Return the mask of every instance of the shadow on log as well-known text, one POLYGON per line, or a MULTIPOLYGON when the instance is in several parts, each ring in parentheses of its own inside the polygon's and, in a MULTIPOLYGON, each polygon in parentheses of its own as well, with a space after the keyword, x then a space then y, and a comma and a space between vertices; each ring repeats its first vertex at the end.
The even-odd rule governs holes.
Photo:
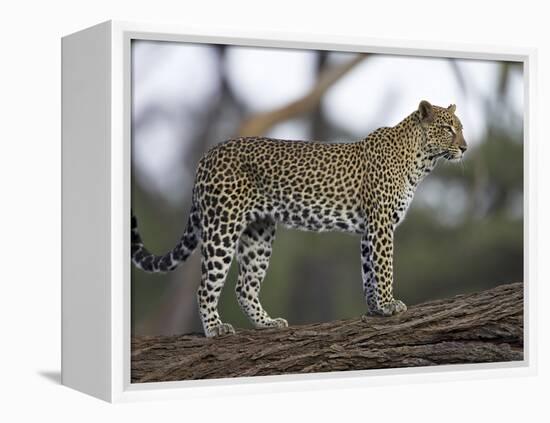
POLYGON ((372 317, 290 327, 286 329, 254 330, 242 330, 235 334, 212 339, 199 335, 136 337, 132 339, 132 383, 250 376, 425 366, 444 364, 523 361, 523 283, 499 286, 483 292, 428 302, 410 307, 406 313, 390 318, 372 317))

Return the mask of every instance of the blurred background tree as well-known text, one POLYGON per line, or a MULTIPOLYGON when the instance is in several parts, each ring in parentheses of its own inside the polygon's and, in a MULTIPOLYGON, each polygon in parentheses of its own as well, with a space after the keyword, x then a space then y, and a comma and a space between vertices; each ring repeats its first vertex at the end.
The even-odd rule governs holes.
MULTIPOLYGON (((363 138, 377 127, 394 125, 413 111, 422 98, 443 106, 455 102, 470 146, 463 164, 443 163, 421 184, 404 223, 397 230, 395 244, 395 295, 409 304, 523 280, 523 70, 518 63, 352 54, 322 51, 269 49, 141 41, 132 42, 133 79, 132 152, 132 201, 146 245, 157 254, 170 250, 182 234, 187 217, 196 163, 205 151, 221 141, 242 134, 263 134, 274 137, 336 142, 363 138)), ((284 316, 292 324, 318 322, 357 316, 365 312, 360 273, 359 238, 339 233, 317 234, 285 229, 279 225, 273 255, 261 295, 264 306, 274 316, 284 316)), ((200 254, 196 254, 174 272, 166 275, 147 274, 132 267, 132 330, 134 335, 201 332, 195 296, 200 277, 200 254)), ((234 264, 219 302, 223 319, 239 327, 251 327, 238 307, 234 294, 236 271, 234 264)))

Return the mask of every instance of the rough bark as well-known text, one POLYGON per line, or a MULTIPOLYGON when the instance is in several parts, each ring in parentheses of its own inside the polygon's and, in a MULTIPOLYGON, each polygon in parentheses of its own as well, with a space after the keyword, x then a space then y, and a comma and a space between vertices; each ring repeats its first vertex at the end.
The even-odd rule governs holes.
POLYGON ((389 318, 369 317, 298 326, 275 330, 240 330, 235 334, 212 339, 199 335, 136 337, 132 339, 132 383, 143 382, 305 373, 438 365, 443 364, 518 361, 523 360, 523 283, 515 283, 501 286, 482 292, 433 301, 410 307, 406 313, 389 318))

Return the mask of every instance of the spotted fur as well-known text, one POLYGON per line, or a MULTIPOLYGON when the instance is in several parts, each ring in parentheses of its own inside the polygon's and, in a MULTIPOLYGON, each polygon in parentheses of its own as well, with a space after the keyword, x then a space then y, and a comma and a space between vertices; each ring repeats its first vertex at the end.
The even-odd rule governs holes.
POLYGON ((162 256, 153 255, 145 249, 137 228, 137 222, 132 215, 132 260, 136 266, 148 272, 165 272, 173 270, 191 254, 201 241, 202 273, 198 294, 199 311, 206 336, 215 336, 234 332, 233 326, 220 320, 217 305, 233 256, 237 257, 239 270, 236 292, 240 307, 256 328, 287 327, 287 321, 281 318, 271 318, 261 305, 259 298, 260 288, 268 267, 277 224, 310 231, 343 231, 361 236, 361 250, 363 289, 369 314, 388 316, 406 311, 405 303, 393 298, 393 234, 396 227, 403 219, 419 183, 434 167, 440 157, 453 161, 461 159, 466 148, 460 121, 455 115, 455 105, 444 108, 422 101, 418 109, 394 127, 379 128, 364 139, 349 143, 330 143, 303 141, 291 141, 254 137, 233 139, 220 144, 209 151, 199 162, 193 192, 193 203, 186 231, 173 250, 162 256))

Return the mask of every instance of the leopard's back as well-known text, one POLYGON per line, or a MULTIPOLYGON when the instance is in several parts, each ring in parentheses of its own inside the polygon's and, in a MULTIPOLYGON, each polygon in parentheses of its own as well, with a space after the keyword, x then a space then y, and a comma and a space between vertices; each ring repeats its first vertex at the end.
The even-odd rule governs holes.
POLYGON ((364 153, 361 143, 329 143, 310 141, 293 141, 259 137, 250 137, 227 141, 215 147, 200 161, 195 184, 196 200, 203 210, 208 209, 212 199, 216 199, 218 209, 225 207, 254 216, 268 216, 287 226, 316 231, 341 230, 360 233, 364 230, 364 216, 362 212, 361 195, 364 168, 362 164, 364 153))

